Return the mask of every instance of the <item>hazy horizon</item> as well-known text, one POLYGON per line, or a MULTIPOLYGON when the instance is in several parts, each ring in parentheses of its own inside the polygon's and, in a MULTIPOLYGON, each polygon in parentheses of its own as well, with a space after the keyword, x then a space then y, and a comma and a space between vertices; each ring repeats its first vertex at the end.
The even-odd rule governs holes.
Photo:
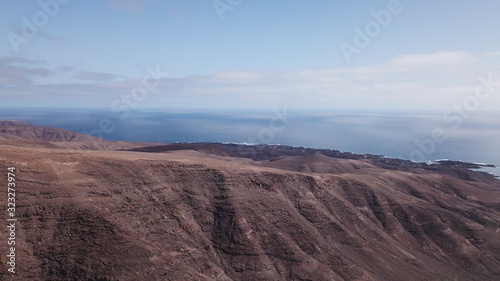
POLYGON ((312 3, 301 1, 163 1, 115 0, 84 2, 62 0, 22 1, 3 1, 0 11, 0 34, 4 34, 0 43, 0 107, 72 108, 89 107, 105 108, 111 111, 130 110, 147 110, 151 108, 257 109, 289 108, 315 110, 431 110, 444 112, 450 108, 469 112, 498 111, 500 100, 498 88, 500 64, 500 41, 495 35, 500 22, 496 11, 500 10, 499 1, 476 2, 388 0, 347 2, 322 0, 312 3))
MULTIPOLYGON (((297 0, 287 1, 162 1, 116 0, 81 2, 65 0, 15 1, 0 1, 0 33, 4 35, 0 41, 0 109, 6 118, 20 118, 97 135, 109 139, 137 140, 129 130, 142 130, 142 136, 151 141, 157 136, 169 141, 200 141, 247 142, 248 135, 262 135, 263 143, 293 144, 424 160, 457 157, 456 149, 464 154, 482 150, 478 158, 500 158, 497 149, 499 126, 494 117, 500 107, 500 39, 493 35, 500 24, 500 2, 491 0, 480 2, 387 0, 347 2, 322 0, 311 3, 297 0), (170 137, 158 133, 164 119, 175 125, 175 133, 170 137), (276 123, 286 110, 302 117, 285 124, 276 123), (101 121, 115 129, 102 128, 101 121), (331 131, 340 130, 342 138, 331 131)), ((462 160, 472 160, 474 154, 462 160)))
MULTIPOLYGON (((226 111, 165 110, 161 112, 143 111, 133 111, 126 117, 103 110, 84 109, 73 111, 69 109, 48 111, 39 109, 27 110, 9 110, 0 112, 0 119, 11 119, 30 122, 35 125, 61 128, 110 140, 141 142, 186 143, 206 142, 252 144, 271 144, 322 149, 330 149, 361 154, 372 154, 421 162, 425 162, 443 159, 492 164, 500 168, 500 151, 497 143, 500 138, 500 113, 479 113, 463 119, 451 118, 447 119, 437 113, 411 112, 383 112, 379 111, 365 112, 339 111, 322 112, 277 108, 271 111, 264 110, 226 111)), ((497 168, 488 171, 500 176, 497 168)))

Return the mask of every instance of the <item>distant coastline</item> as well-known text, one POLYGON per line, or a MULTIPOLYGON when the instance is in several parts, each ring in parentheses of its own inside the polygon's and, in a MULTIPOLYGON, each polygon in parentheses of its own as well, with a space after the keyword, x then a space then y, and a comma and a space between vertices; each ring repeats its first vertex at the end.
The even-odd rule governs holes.
MULTIPOLYGON (((286 110, 286 124, 271 110, 220 110, 167 110, 163 112, 145 111, 135 111, 125 120, 116 119, 114 114, 105 110, 85 109, 74 110, 70 109, 12 109, 0 111, 0 119, 7 120, 15 119, 32 123, 39 126, 45 126, 65 129, 80 133, 91 132, 99 127, 99 123, 107 118, 113 121, 114 130, 102 134, 104 139, 137 142, 187 143, 206 142, 215 143, 264 144, 272 145, 276 144, 317 149, 330 149, 361 154, 386 155, 391 158, 410 160, 410 153, 419 148, 415 143, 416 139, 425 140, 434 129, 443 125, 442 116, 437 113, 423 112, 372 112, 326 111, 318 112, 286 110)), ((484 163, 499 166, 500 152, 500 118, 478 116, 467 121, 460 130, 450 133, 446 142, 436 145, 435 149, 422 162, 434 163, 438 159, 459 160, 470 163, 484 163)), ((478 167, 482 170, 500 177, 500 169, 491 167, 478 167)))

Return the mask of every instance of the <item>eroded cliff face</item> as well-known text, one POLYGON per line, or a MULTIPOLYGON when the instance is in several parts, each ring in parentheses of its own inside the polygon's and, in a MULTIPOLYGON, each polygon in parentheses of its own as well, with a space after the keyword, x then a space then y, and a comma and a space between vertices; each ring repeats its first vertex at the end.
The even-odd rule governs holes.
MULTIPOLYGON (((1 244, 1 280, 420 280, 498 280, 500 273, 500 185, 498 181, 467 181, 428 171, 417 174, 380 168, 368 163, 362 164, 350 161, 317 155, 298 171, 276 167, 246 159, 219 157, 191 151, 156 153, 97 151, 81 151, 40 148, 26 148, 0 145, 0 168, 16 166, 18 181, 17 194, 18 240, 16 274, 7 273, 5 242, 1 244), (326 161, 336 169, 321 170, 320 161, 326 161)), ((280 165, 289 164, 291 159, 281 159, 280 165)))

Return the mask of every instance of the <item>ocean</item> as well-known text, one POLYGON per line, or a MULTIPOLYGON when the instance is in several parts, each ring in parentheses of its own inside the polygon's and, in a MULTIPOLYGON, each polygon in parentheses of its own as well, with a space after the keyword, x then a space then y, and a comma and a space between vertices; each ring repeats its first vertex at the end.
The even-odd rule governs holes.
MULTIPOLYGON (((491 164, 500 167, 500 113, 473 113, 468 116, 430 112, 332 111, 308 111, 277 108, 273 110, 161 110, 117 112, 95 109, 80 109, 76 110, 62 109, 3 109, 0 113, 0 119, 26 121, 38 126, 55 127, 114 140, 145 142, 206 142, 264 144, 277 144, 303 147, 332 149, 348 152, 379 155, 422 162, 444 159, 491 164)), ((500 176, 500 168, 489 168, 483 170, 500 176)))

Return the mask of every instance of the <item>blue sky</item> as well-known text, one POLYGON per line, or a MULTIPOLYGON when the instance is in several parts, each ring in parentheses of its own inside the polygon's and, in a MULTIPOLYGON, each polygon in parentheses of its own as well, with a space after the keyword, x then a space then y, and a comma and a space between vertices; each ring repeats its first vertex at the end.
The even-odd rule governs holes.
POLYGON ((498 35, 500 0, 473 1, 457 0, 430 1, 424 0, 365 0, 353 1, 319 0, 314 1, 294 0, 115 0, 90 1, 64 0, 17 1, 0 0, 0 107, 97 107, 107 109, 127 106, 133 109, 166 108, 271 108, 379 110, 430 110, 445 111, 461 105, 472 111, 498 111, 500 104, 500 66, 500 39, 498 35))

